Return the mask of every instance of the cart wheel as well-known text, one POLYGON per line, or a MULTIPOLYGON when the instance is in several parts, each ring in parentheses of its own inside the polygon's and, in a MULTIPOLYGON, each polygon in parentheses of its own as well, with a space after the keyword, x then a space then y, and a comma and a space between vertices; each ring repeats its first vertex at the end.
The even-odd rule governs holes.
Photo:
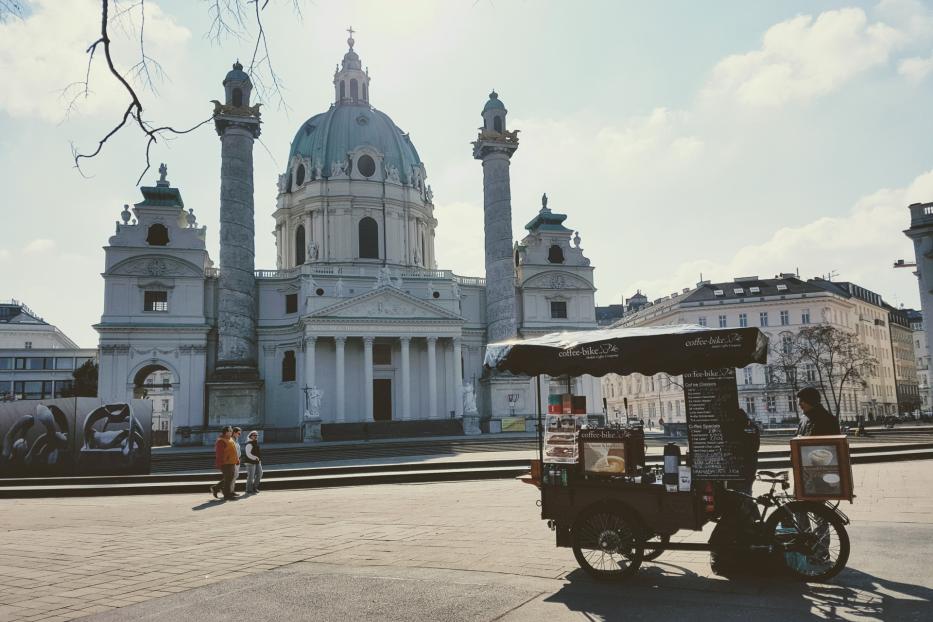
POLYGON ((667 544, 670 540, 670 534, 657 534, 645 542, 645 547, 643 557, 643 561, 652 561, 658 558, 664 551, 663 549, 654 549, 650 547, 652 543, 658 543, 667 544))
POLYGON ((579 564, 586 572, 597 580, 614 581, 625 579, 636 572, 642 561, 643 552, 640 523, 637 516, 625 507, 600 505, 589 508, 580 514, 573 528, 573 552, 579 564))
POLYGON ((774 543, 782 546, 784 551, 778 555, 782 564, 794 577, 804 581, 820 581, 828 579, 839 573, 846 565, 850 550, 850 542, 843 522, 834 511, 822 504, 804 501, 788 503, 777 510, 768 518, 765 529, 774 543))

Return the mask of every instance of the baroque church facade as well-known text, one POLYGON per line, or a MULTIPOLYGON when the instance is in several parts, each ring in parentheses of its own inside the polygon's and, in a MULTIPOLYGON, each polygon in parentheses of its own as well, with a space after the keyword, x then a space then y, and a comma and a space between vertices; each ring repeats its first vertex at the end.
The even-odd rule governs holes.
MULTIPOLYGON (((567 216, 550 211, 546 196, 521 241, 513 241, 508 162, 518 147, 518 132, 506 129, 507 110, 495 92, 487 101, 473 153, 484 169, 486 278, 461 276, 439 267, 434 233, 438 223, 426 169, 409 135, 370 103, 370 78, 349 38, 349 50, 334 75, 334 104, 301 124, 290 147, 287 168, 279 177, 273 217, 277 256, 275 269, 255 269, 252 145, 260 132, 259 106, 250 106, 251 81, 238 62, 224 80, 225 102, 215 101, 214 122, 221 143, 220 262, 216 267, 206 251, 206 230, 169 180, 163 164, 157 184, 141 188, 143 201, 124 209, 105 250, 105 301, 100 324, 100 397, 113 401, 140 396, 145 379, 157 370, 169 372, 174 399, 173 442, 180 445, 210 442, 217 427, 228 424, 260 429, 267 441, 305 441, 369 434, 362 426, 396 427, 402 433, 498 432, 499 422, 533 415, 538 397, 532 380, 483 371, 484 348, 488 342, 596 327, 593 268, 583 253, 580 236, 562 225, 567 216)), ((599 381, 587 377, 574 379, 570 391, 587 396, 589 412, 602 412, 599 381)), ((568 379, 554 379, 556 389, 543 382, 541 393, 566 392, 568 379)))

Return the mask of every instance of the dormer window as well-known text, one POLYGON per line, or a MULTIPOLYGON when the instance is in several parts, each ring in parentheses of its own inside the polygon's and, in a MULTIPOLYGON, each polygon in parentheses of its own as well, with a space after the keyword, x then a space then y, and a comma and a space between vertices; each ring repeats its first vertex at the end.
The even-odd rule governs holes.
POLYGON ((717 289, 713 292, 715 296, 724 296, 724 291, 721 289, 717 289))
POLYGON ((367 155, 363 155, 358 158, 357 165, 357 169, 360 174, 367 178, 372 176, 375 174, 376 170, 375 162, 371 156, 367 155))
POLYGON ((744 294, 744 289, 740 287, 741 288, 734 288, 733 292, 737 295, 741 295, 744 294))
POLYGON ((548 253, 548 262, 550 263, 561 264, 565 262, 563 251, 559 245, 555 244, 555 245, 550 246, 548 253))
POLYGON ((777 290, 780 291, 787 291, 788 288, 786 284, 778 284, 777 286, 777 290))
POLYGON ((760 293, 760 288, 756 286, 754 286, 749 288, 749 292, 753 294, 757 294, 760 293))
POLYGON ((167 229, 163 224, 155 223, 157 224, 150 225, 147 231, 147 243, 152 246, 166 246, 169 242, 169 238, 167 229))

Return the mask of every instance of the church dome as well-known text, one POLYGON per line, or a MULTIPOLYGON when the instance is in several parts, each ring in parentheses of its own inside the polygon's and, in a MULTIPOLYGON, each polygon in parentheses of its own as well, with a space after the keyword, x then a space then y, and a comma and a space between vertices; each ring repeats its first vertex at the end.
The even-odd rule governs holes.
POLYGON ((489 96, 489 99, 485 105, 483 109, 484 114, 487 110, 498 109, 505 110, 505 107, 502 101, 498 98, 498 94, 494 91, 492 91, 489 96))
POLYGON ((300 127, 291 144, 289 155, 289 164, 296 155, 311 161, 311 168, 317 168, 323 177, 330 177, 333 164, 345 162, 349 152, 368 146, 381 153, 386 167, 397 168, 402 183, 410 183, 413 167, 420 168, 421 160, 407 133, 398 128, 388 115, 362 103, 351 103, 341 102, 324 112, 311 117, 300 127))

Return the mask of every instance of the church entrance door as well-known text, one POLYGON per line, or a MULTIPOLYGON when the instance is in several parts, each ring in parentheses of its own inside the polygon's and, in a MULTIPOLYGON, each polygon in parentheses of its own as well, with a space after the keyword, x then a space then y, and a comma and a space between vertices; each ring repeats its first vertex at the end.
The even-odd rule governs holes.
POLYGON ((152 364, 144 367, 137 372, 133 380, 134 385, 133 394, 134 399, 148 399, 153 402, 152 423, 152 446, 170 446, 174 428, 172 421, 173 417, 174 389, 176 380, 171 372, 164 366, 157 364, 152 364))
POLYGON ((390 421, 392 418, 392 392, 390 379, 373 379, 373 421, 390 421))

